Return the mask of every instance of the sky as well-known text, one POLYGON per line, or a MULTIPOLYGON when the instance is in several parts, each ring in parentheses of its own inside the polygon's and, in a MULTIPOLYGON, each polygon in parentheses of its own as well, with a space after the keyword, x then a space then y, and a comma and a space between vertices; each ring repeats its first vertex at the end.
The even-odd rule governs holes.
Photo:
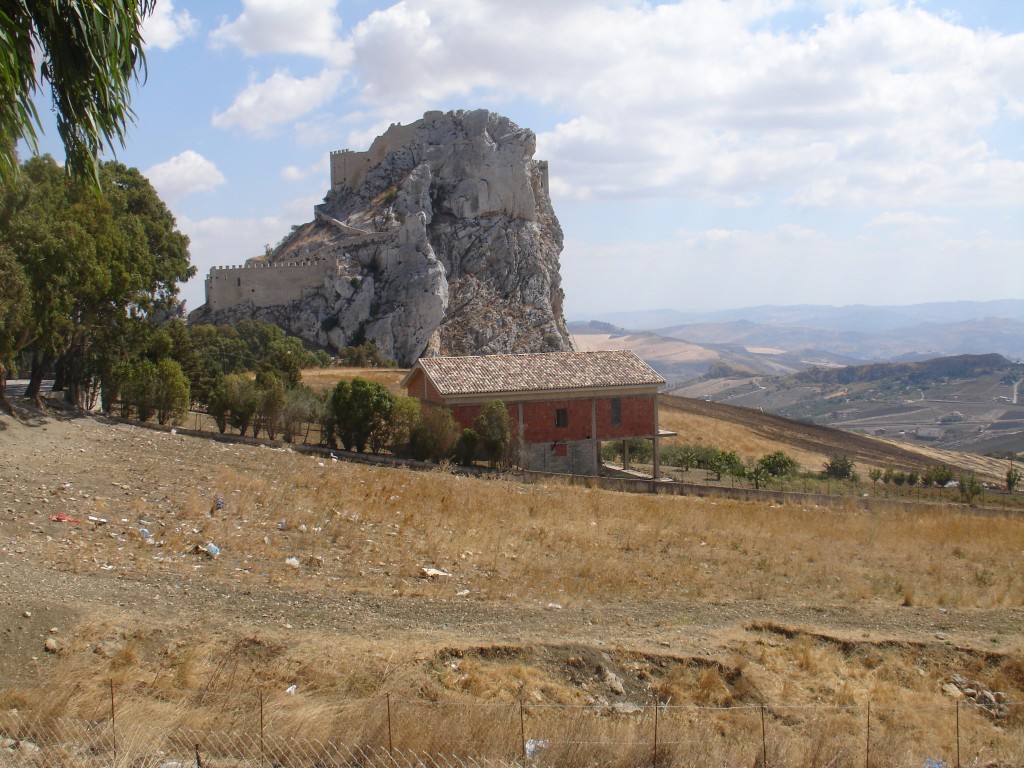
MULTIPOLYGON (((210 267, 243 263, 309 220, 329 188, 329 152, 340 149, 363 150, 392 123, 409 124, 429 110, 489 109, 537 133, 537 159, 549 160, 552 201, 566 238, 560 264, 568 319, 585 319, 609 312, 663 308, 704 311, 770 304, 882 305, 1024 298, 1024 4, 1013 0, 764 0, 637 2, 627 0, 401 0, 159 0, 144 29, 149 72, 133 98, 136 121, 116 158, 146 173, 191 241, 191 257, 200 274, 181 290, 191 310, 203 303, 203 278, 210 267)), ((41 149, 64 159, 54 127, 46 124, 41 149)))

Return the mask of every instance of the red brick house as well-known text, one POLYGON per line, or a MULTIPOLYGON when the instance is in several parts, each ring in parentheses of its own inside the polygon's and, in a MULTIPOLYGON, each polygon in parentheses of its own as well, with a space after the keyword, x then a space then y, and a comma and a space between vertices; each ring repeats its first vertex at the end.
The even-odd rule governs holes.
POLYGON ((483 404, 496 399, 504 402, 521 445, 520 462, 524 469, 567 473, 597 475, 600 468, 600 441, 622 441, 637 437, 654 441, 655 477, 659 474, 657 451, 659 437, 673 433, 659 431, 657 392, 665 380, 630 350, 542 353, 420 358, 400 384, 425 407, 448 407, 462 428, 471 427, 483 404))

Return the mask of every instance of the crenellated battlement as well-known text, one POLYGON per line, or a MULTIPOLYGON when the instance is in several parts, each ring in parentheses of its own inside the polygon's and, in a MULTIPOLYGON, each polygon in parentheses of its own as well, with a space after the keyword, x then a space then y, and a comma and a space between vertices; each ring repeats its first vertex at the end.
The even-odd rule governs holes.
POLYGON ((307 260, 277 264, 257 262, 247 264, 212 267, 205 281, 206 305, 212 311, 222 310, 250 300, 256 307, 283 305, 302 298, 308 290, 321 287, 327 277, 340 275, 342 270, 340 262, 307 260))

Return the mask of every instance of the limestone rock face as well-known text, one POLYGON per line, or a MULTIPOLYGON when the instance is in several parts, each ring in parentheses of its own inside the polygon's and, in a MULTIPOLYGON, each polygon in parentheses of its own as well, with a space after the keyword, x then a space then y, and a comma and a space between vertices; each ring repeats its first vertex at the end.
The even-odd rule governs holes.
MULTIPOLYGON (((258 290, 244 300, 211 302, 209 279, 207 305, 192 313, 191 322, 229 322, 245 316, 273 322, 315 344, 337 349, 369 339, 385 356, 407 366, 423 355, 528 352, 572 349, 563 316, 558 257, 562 248, 562 233, 549 199, 546 163, 534 161, 535 135, 501 116, 483 111, 431 113, 409 126, 394 125, 374 141, 369 151, 331 153, 332 188, 310 222, 298 227, 269 255, 269 265, 251 273, 261 281, 285 279, 289 270, 273 268, 290 264, 324 264, 323 286, 300 288, 289 302, 261 306, 258 290)), ((231 279, 248 279, 249 271, 231 270, 231 279)))

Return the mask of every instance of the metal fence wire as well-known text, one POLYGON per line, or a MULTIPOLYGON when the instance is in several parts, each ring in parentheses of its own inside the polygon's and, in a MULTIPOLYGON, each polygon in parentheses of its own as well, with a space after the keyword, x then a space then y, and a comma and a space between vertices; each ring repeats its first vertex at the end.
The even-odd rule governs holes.
POLYGON ((1024 765, 1024 703, 1003 701, 988 707, 962 700, 931 707, 792 705, 683 706, 667 705, 565 705, 516 702, 483 703, 394 700, 387 696, 330 705, 300 701, 294 696, 135 688, 121 693, 111 684, 104 696, 73 690, 6 688, 0 683, 0 766, 127 768, 473 768, 693 768, 710 766, 801 767, 1007 768, 1024 765))

